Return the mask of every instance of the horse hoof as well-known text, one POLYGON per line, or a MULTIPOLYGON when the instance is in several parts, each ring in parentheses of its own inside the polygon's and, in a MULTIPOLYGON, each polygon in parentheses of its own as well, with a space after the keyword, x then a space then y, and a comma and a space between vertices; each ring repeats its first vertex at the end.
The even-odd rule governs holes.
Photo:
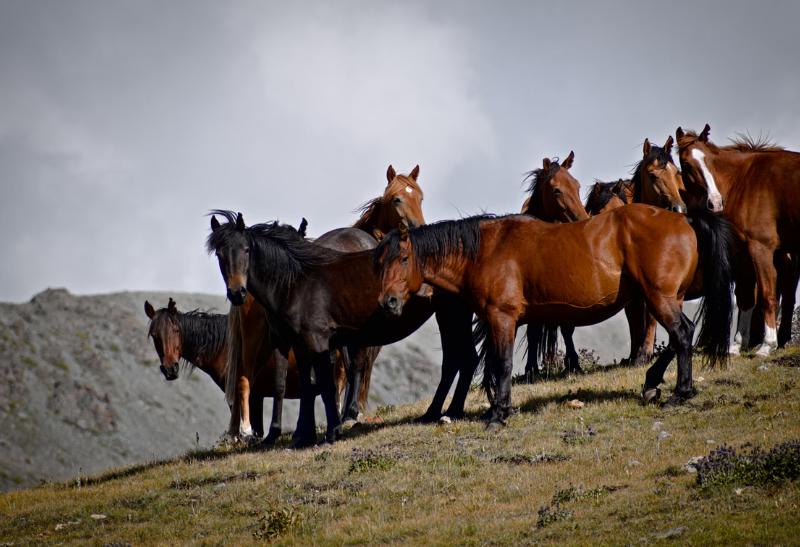
POLYGON ((304 436, 302 437, 294 438, 290 446, 293 449, 303 449, 315 446, 317 441, 316 436, 304 436))
POLYGON ((644 404, 649 404, 655 402, 659 400, 661 395, 661 390, 658 388, 653 388, 649 389, 645 389, 642 394, 644 404))
POLYGON ((774 349, 770 344, 764 343, 759 347, 759 348, 756 353, 757 356, 761 357, 765 357, 769 355, 772 351, 774 349))

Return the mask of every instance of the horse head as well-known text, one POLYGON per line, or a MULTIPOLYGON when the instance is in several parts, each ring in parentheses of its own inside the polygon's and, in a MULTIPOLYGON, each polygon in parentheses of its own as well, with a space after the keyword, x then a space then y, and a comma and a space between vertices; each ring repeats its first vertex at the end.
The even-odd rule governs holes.
POLYGON ((549 222, 571 222, 589 218, 580 198, 580 183, 570 174, 569 170, 573 164, 575 155, 572 150, 565 160, 561 162, 547 158, 543 158, 543 167, 528 173, 531 180, 529 188, 530 196, 523 207, 522 213, 532 215, 549 222))
POLYGON ((376 265, 381 273, 381 290, 378 300, 380 307, 388 314, 398 316, 402 314, 403 307, 412 294, 419 292, 423 289, 423 280, 421 271, 417 266, 407 223, 402 222, 397 231, 390 232, 376 251, 376 265))
POLYGON ((698 134, 692 131, 684 132, 680 126, 676 131, 676 138, 679 150, 679 159, 681 166, 683 179, 686 186, 687 193, 692 196, 702 196, 706 208, 715 213, 723 212, 724 200, 719 188, 718 183, 709 167, 708 158, 716 153, 716 146, 709 141, 710 125, 706 124, 702 132, 698 134))
POLYGON ((179 364, 182 352, 182 338, 180 328, 177 320, 178 312, 175 301, 170 297, 168 307, 157 310, 146 300, 144 304, 145 313, 150 320, 148 335, 152 340, 160 360, 160 369, 166 380, 171 381, 177 379, 179 375, 179 364))
POLYGON ((226 285, 226 292, 228 300, 234 305, 242 305, 247 295, 247 289, 248 273, 250 265, 250 244, 245 232, 245 225, 241 212, 236 215, 229 211, 215 210, 211 217, 211 232, 207 241, 208 252, 214 252, 218 260, 221 274, 226 285), (216 217, 216 213, 227 218, 227 223, 221 224, 216 217))
POLYGON ((635 188, 635 201, 663 208, 677 213, 686 213, 687 207, 681 195, 685 190, 681 174, 672 159, 671 151, 673 144, 673 137, 669 136, 663 147, 652 145, 648 138, 644 140, 641 160, 635 169, 633 181, 635 188))

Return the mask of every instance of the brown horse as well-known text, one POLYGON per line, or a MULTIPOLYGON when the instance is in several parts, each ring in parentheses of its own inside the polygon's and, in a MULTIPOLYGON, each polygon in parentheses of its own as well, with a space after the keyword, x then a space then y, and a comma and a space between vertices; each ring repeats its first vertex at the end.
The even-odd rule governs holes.
POLYGON ((747 138, 736 139, 731 145, 720 147, 709 141, 710 126, 706 124, 701 134, 677 128, 676 135, 684 181, 688 192, 700 198, 701 203, 711 211, 724 214, 732 223, 749 256, 742 255, 737 268, 737 302, 741 310, 748 310, 740 318, 738 331, 750 321, 748 316, 758 299, 763 303, 765 340, 756 353, 766 355, 777 346, 776 318, 778 285, 774 260, 777 252, 800 253, 800 153, 788 151, 767 143, 759 143, 747 138), (754 286, 758 292, 747 290, 754 286), (754 273, 755 285, 750 281, 754 273))
MULTIPOLYGON (((228 319, 227 315, 193 311, 183 313, 178 310, 175 302, 171 297, 167 307, 157 310, 146 300, 144 306, 145 312, 150 320, 148 334, 152 339, 161 362, 160 371, 169 382, 179 377, 179 363, 183 361, 205 372, 225 392, 228 345, 228 319)), ((248 427, 252 425, 249 434, 261 437, 264 433, 262 408, 264 396, 273 398, 272 418, 268 442, 277 438, 281 432, 282 403, 284 398, 299 399, 299 382, 294 354, 290 352, 287 360, 276 351, 263 356, 263 365, 247 390, 252 419, 246 417, 248 427)), ((346 381, 344 368, 340 359, 335 373, 338 392, 343 391, 346 381)))
MULTIPOLYGON (((556 159, 544 158, 542 168, 531 171, 526 176, 531 180, 527 191, 529 195, 522 207, 521 214, 532 216, 541 220, 554 223, 569 222, 588 219, 589 216, 580 200, 580 183, 568 172, 574 163, 575 153, 571 151, 562 163, 556 159)), ((538 357, 552 359, 556 351, 556 329, 555 325, 531 324, 527 326, 526 337, 528 346, 525 373, 525 377, 528 382, 533 382, 539 376, 538 357)), ((565 345, 565 368, 567 372, 580 372, 579 359, 573 342, 574 326, 559 325, 565 345)))
POLYGON ((426 282, 436 289, 460 293, 468 297, 481 323, 486 361, 483 381, 492 405, 489 415, 489 426, 501 425, 511 412, 511 379, 514 337, 518 325, 537 321, 589 325, 609 318, 639 294, 644 296, 649 310, 669 333, 670 346, 647 372, 643 394, 646 400, 656 397, 665 369, 676 354, 678 359, 678 382, 670 403, 692 396, 691 356, 694 325, 682 311, 684 297, 694 291, 704 293, 703 326, 698 340, 712 362, 727 358, 731 305, 730 230, 725 220, 701 211, 688 217, 648 206, 635 204, 580 222, 556 225, 519 215, 504 217, 475 217, 393 232, 376 248, 375 257, 382 276, 380 302, 386 311, 396 314, 402 313, 405 301, 426 282))

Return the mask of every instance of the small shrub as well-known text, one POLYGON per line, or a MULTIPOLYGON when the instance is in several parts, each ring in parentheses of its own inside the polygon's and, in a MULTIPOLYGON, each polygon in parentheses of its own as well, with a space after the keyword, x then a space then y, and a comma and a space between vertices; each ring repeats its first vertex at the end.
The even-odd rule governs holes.
POLYGON ((543 506, 539 509, 538 514, 537 528, 542 528, 555 522, 572 518, 573 512, 566 509, 562 509, 558 503, 555 503, 551 506, 543 506))
POLYGON ((517 465, 527 464, 529 465, 543 463, 559 462, 568 460, 569 456, 563 454, 553 453, 555 454, 542 453, 535 455, 522 454, 504 455, 498 456, 492 459, 492 463, 499 463, 517 465))
POLYGON ((393 459, 385 455, 376 452, 372 450, 361 450, 354 447, 351 457, 351 463, 349 469, 349 473, 358 473, 373 470, 387 470, 392 467, 395 463, 393 459))
POLYGON ((578 444, 586 442, 596 435, 596 431, 589 424, 585 429, 582 427, 566 431, 562 431, 561 435, 562 441, 568 444, 578 444))
POLYGON ((254 538, 259 540, 274 539, 283 535, 290 530, 298 525, 301 520, 302 514, 292 506, 281 508, 269 508, 259 519, 256 530, 253 534, 254 538))
POLYGON ((800 477, 800 439, 781 443, 767 452, 758 447, 738 452, 734 448, 724 445, 715 449, 697 464, 697 485, 703 488, 707 488, 731 484, 742 484, 755 486, 776 485, 800 477))

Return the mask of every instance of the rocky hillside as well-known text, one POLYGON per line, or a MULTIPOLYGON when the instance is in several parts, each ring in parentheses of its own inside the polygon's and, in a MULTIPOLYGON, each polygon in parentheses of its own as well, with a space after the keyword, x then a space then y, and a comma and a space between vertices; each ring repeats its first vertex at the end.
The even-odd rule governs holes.
MULTIPOLYGON (((0 490, 37 484, 45 479, 64 479, 113 467, 177 455, 191 448, 211 446, 227 428, 228 410, 222 393, 202 371, 182 371, 179 380, 167 383, 159 371, 157 356, 147 336, 147 319, 142 309, 145 298, 161 308, 172 295, 182 310, 198 309, 228 311, 224 298, 210 295, 132 292, 93 296, 75 296, 63 289, 48 289, 24 304, 0 304, 0 470, 0 490)), ((402 343, 386 349, 376 365, 370 399, 372 405, 405 403, 429 395, 438 380, 437 334, 433 323, 402 343)), ((296 402, 290 401, 284 415, 284 429, 291 430, 296 419, 296 402)))

